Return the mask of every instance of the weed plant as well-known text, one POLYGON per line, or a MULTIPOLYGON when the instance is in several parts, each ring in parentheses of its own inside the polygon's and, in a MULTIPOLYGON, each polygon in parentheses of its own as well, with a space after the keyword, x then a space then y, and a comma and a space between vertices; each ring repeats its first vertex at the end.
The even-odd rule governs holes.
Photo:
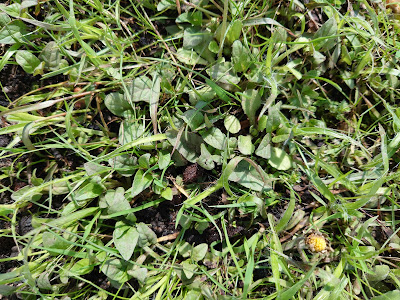
POLYGON ((10 0, 0 4, 1 85, 0 172, 0 295, 28 299, 374 299, 400 299, 399 187, 400 107, 400 51, 398 5, 393 1, 342 0, 288 1, 258 0, 133 0, 25 1, 10 0))

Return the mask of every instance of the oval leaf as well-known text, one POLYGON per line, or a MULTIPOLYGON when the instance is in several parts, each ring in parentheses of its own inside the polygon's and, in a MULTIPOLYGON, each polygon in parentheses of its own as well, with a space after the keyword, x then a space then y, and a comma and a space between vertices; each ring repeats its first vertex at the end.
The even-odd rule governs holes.
POLYGON ((139 234, 135 228, 122 222, 117 222, 116 227, 113 233, 113 240, 116 248, 120 253, 122 257, 126 260, 130 259, 133 253, 139 238, 139 234))
POLYGON ((292 163, 291 157, 284 151, 281 149, 276 147, 272 147, 271 150, 270 157, 268 161, 271 166, 279 170, 287 170, 291 167, 292 163))

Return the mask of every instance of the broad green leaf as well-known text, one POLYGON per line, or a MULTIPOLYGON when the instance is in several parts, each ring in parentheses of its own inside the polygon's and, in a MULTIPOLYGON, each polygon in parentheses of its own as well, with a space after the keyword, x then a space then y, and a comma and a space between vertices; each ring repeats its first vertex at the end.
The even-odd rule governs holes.
POLYGON ((251 155, 254 151, 255 148, 252 142, 252 137, 251 135, 243 136, 242 135, 238 137, 238 147, 240 152, 244 155, 251 155))
POLYGON ((180 62, 181 62, 188 65, 192 65, 192 66, 197 64, 202 65, 207 65, 208 63, 205 59, 201 58, 194 50, 189 50, 181 48, 177 50, 176 56, 180 62))
POLYGON ((37 286, 41 289, 48 290, 52 290, 52 285, 49 278, 50 275, 49 272, 44 272, 40 274, 36 280, 37 286))
POLYGON ((141 247, 143 247, 151 245, 157 243, 157 238, 156 234, 145 224, 143 223, 139 223, 136 225, 136 229, 139 234, 138 246, 141 247))
POLYGON ((182 265, 183 271, 187 279, 191 279, 193 277, 194 273, 197 269, 197 267, 196 265, 191 263, 190 260, 186 260, 182 262, 182 265))
POLYGON ((214 65, 209 69, 207 71, 211 78, 217 82, 221 83, 230 84, 237 84, 240 82, 240 78, 237 75, 231 62, 221 62, 223 63, 218 63, 214 65))
POLYGON ((268 113, 268 117, 266 125, 266 132, 269 133, 273 132, 274 131, 281 125, 281 120, 279 114, 279 105, 275 105, 271 107, 270 106, 268 113))
POLYGON ((20 7, 21 12, 22 10, 30 7, 35 6, 38 4, 38 0, 23 0, 20 7))
POLYGON ((5 26, 12 21, 11 20, 11 19, 6 13, 0 12, 0 25, 1 27, 5 26))
POLYGON ((151 155, 150 153, 146 153, 142 155, 141 155, 138 160, 138 163, 141 168, 146 170, 150 168, 150 161, 151 155))
POLYGON ((162 11, 166 9, 170 9, 175 8, 176 10, 176 2, 173 0, 162 0, 158 3, 157 7, 157 11, 162 11))
POLYGON ((91 161, 84 164, 84 168, 88 176, 98 175, 102 175, 102 173, 105 173, 109 171, 109 168, 94 162, 91 162, 91 161))
POLYGON ((105 195, 101 198, 99 205, 102 208, 107 208, 107 212, 108 214, 112 214, 120 211, 129 210, 131 207, 129 202, 126 198, 125 195, 125 191, 123 187, 118 187, 117 189, 113 190, 108 190, 105 195))
MULTIPOLYGON (((16 18, 17 17, 20 15, 21 5, 20 3, 16 2, 15 3, 6 5, 2 4, 1 5, 1 10, 5 12, 12 17, 16 18)), ((21 2, 20 0, 19 2, 21 2)), ((4 4, 4 1, 3 2, 4 4)))
POLYGON ((6 24, 0 31, 0 44, 7 44, 9 45, 17 43, 24 43, 26 38, 28 38, 28 33, 27 26, 20 20, 15 20, 10 23, 6 24))
MULTIPOLYGON (((19 288, 19 286, 13 286, 4 284, 0 284, 0 295, 5 296, 15 295, 16 290, 20 289, 19 288)), ((11 273, 10 271, 9 273, 11 273)))
POLYGON ((181 243, 178 249, 180 255, 185 258, 189 257, 191 255, 192 247, 188 242, 181 242, 181 243))
POLYGON ((227 130, 228 131, 233 134, 235 134, 239 132, 241 128, 241 125, 239 121, 235 116, 231 115, 227 115, 224 120, 224 125, 227 130))
POLYGON ((128 275, 127 270, 129 266, 130 265, 126 262, 120 259, 116 258, 111 258, 113 259, 108 259, 101 267, 101 271, 111 280, 119 283, 123 283, 129 280, 130 278, 128 275))
POLYGON ((283 150, 279 148, 275 147, 271 147, 271 153, 270 157, 268 161, 271 166, 279 170, 288 170, 292 165, 292 160, 290 156, 283 150))
POLYGON ((160 151, 159 154, 158 161, 159 169, 162 170, 166 169, 168 166, 171 160, 171 156, 170 152, 166 151, 160 151))
POLYGON ((234 41, 238 40, 241 34, 241 29, 242 31, 243 24, 241 20, 238 19, 231 23, 226 36, 226 42, 227 40, 228 44, 232 44, 234 41))
POLYGON ((128 154, 122 154, 108 160, 108 162, 113 168, 115 170, 120 174, 128 177, 132 175, 136 172, 137 168, 137 158, 128 154))
POLYGON ((178 23, 182 23, 186 22, 190 23, 195 26, 201 26, 202 24, 202 12, 200 11, 188 11, 190 12, 185 12, 181 14, 176 18, 175 22, 178 23))
POLYGON ((202 261, 205 256, 208 250, 208 244, 204 243, 194 246, 191 252, 191 258, 195 261, 202 261))
MULTIPOLYGON (((229 45, 230 45, 235 41, 239 39, 243 25, 242 21, 238 19, 229 24, 227 27, 227 30, 225 38, 225 43, 229 45)), ((222 23, 217 29, 215 33, 215 36, 217 40, 221 43, 224 38, 225 31, 224 33, 222 23)))
POLYGON ((186 92, 189 94, 189 100, 192 105, 196 105, 198 102, 202 100, 202 101, 209 102, 216 96, 216 92, 208 86, 206 86, 199 89, 195 90, 192 89, 186 92))
POLYGON ((245 113, 248 117, 250 121, 251 124, 255 124, 256 118, 256 113, 259 108, 260 108, 261 104, 261 96, 260 92, 254 89, 247 89, 242 95, 242 107, 245 113))
POLYGON ((222 133, 220 129, 214 127, 207 130, 202 134, 202 135, 205 142, 211 146, 219 150, 224 150, 226 146, 227 142, 227 137, 222 133))
POLYGON ((240 40, 237 40, 233 43, 232 48, 232 61, 234 65, 234 68, 236 72, 246 72, 252 62, 252 55, 249 49, 244 46, 241 42, 240 40))
POLYGON ((103 186, 95 182, 94 182, 89 181, 85 186, 81 187, 75 192, 74 199, 80 207, 84 205, 90 200, 95 198, 102 194, 104 189, 103 186))
POLYGON ((7 204, 1 204, 0 207, 0 217, 7 216, 5 215, 12 214, 14 212, 15 208, 13 205, 7 204))
POLYGON ((13 193, 12 192, 11 197, 13 201, 22 203, 23 202, 27 202, 36 201, 40 199, 42 195, 38 189, 31 186, 26 186, 13 193))
POLYGON ((40 64, 40 60, 34 55, 30 52, 25 50, 18 50, 15 57, 16 58, 16 62, 24 69, 24 71, 30 74, 33 74, 35 70, 40 64))
POLYGON ((191 162, 194 163, 200 155, 200 146, 203 142, 203 140, 198 134, 187 132, 189 131, 184 130, 178 139, 178 131, 171 129, 166 132, 167 139, 174 148, 176 145, 176 150, 186 159, 191 162))
POLYGON ((131 103, 136 102, 144 101, 150 104, 153 97, 157 98, 159 93, 159 81, 153 82, 149 77, 145 76, 141 76, 134 79, 131 83, 127 85, 127 92, 122 95, 119 93, 112 93, 106 96, 105 104, 110 111, 119 116, 122 116, 124 111, 132 108, 131 103))
POLYGON ((107 68, 106 71, 106 73, 110 76, 115 79, 120 80, 122 79, 122 75, 120 71, 118 70, 120 69, 114 68, 107 68))
POLYGON ((59 47, 56 42, 52 41, 49 41, 43 49, 39 56, 39 59, 45 63, 45 67, 51 71, 55 71, 60 69, 68 65, 68 64, 63 58, 62 60, 62 55, 59 47))
POLYGON ((371 300, 391 300, 400 299, 400 290, 398 289, 395 290, 387 292, 386 293, 379 296, 374 296, 376 297, 371 298, 371 300))
POLYGON ((137 268, 139 269, 132 270, 128 270, 127 273, 131 276, 136 279, 142 284, 144 284, 147 277, 148 271, 148 269, 144 268, 137 268))
POLYGON ((44 232, 42 236, 43 246, 43 247, 47 249, 51 255, 56 256, 59 254, 50 250, 54 249, 66 250, 71 244, 54 233, 50 232, 44 232))
POLYGON ((163 189, 160 195, 167 200, 172 200, 173 198, 173 193, 171 188, 170 187, 166 187, 168 188, 163 189))
POLYGON ((368 281, 377 282, 383 281, 386 279, 390 272, 390 267, 387 265, 377 265, 373 267, 373 274, 366 274, 368 281))
POLYGON ((197 163, 202 167, 207 170, 211 170, 214 169, 215 166, 213 158, 211 154, 208 150, 205 144, 201 144, 201 156, 197 159, 197 163))
POLYGON ((123 113, 127 110, 132 110, 132 106, 131 105, 125 98, 123 94, 116 92, 106 95, 104 102, 107 108, 114 114, 118 116, 123 116, 123 113))
POLYGON ((322 51, 322 52, 330 50, 332 48, 337 45, 337 40, 338 38, 333 36, 337 35, 338 26, 335 18, 333 17, 332 17, 323 24, 314 35, 314 39, 322 39, 314 42, 314 46, 317 51, 322 51))
POLYGON ((214 40, 210 42, 208 48, 211 52, 216 54, 217 53, 219 52, 219 48, 218 43, 214 40))
POLYGON ((187 124, 188 124, 191 130, 194 131, 203 124, 204 124, 204 117, 201 108, 203 101, 201 101, 196 104, 196 108, 187 110, 183 113, 182 118, 185 122, 187 124))
POLYGON ((256 191, 265 191, 271 189, 270 185, 264 182, 263 178, 267 180, 269 179, 267 175, 260 167, 258 170, 246 160, 241 160, 236 166, 233 172, 229 176, 228 180, 236 182, 246 187, 256 191))
POLYGON ((131 257, 138 242, 139 238, 139 234, 135 228, 130 225, 126 225, 123 221, 118 221, 115 226, 113 234, 113 241, 117 250, 118 250, 121 255, 125 260, 129 260, 131 257))
POLYGON ((129 93, 124 95, 128 101, 137 102, 143 101, 149 103, 151 102, 151 99, 154 93, 156 93, 159 91, 154 90, 153 82, 149 77, 145 76, 141 76, 134 79, 131 84, 129 84, 127 88, 129 93))
POLYGON ((256 151, 255 152, 256 155, 266 159, 269 159, 271 156, 271 143, 270 134, 266 134, 261 141, 256 151))
POLYGON ((204 34, 200 27, 189 27, 184 30, 183 44, 183 48, 188 49, 192 49, 197 45, 204 41, 204 34))
POLYGON ((191 289, 193 290, 189 290, 185 296, 184 300, 195 300, 204 299, 204 298, 201 291, 199 290, 191 289))
POLYGON ((146 173, 145 176, 143 170, 139 169, 136 173, 134 177, 134 179, 131 192, 131 197, 134 197, 138 195, 151 185, 153 178, 151 173, 146 173))
POLYGON ((142 137, 145 137, 149 135, 145 132, 145 124, 140 122, 138 121, 140 120, 124 120, 121 125, 120 127, 119 134, 119 142, 123 145, 130 143, 142 137))
POLYGON ((94 269, 94 265, 90 262, 89 258, 86 258, 79 260, 73 264, 72 268, 68 271, 71 273, 76 276, 79 276, 84 275, 89 273, 94 269))

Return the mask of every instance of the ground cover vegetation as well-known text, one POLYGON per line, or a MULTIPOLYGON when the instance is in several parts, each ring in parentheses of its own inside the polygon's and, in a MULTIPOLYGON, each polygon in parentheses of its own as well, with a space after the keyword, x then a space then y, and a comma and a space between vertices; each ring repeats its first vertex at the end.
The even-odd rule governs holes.
POLYGON ((397 18, 400 8, 396 1, 338 0, 299 1, 247 0, 150 0, 12 1, 0 3, 0 68, 1 72, 0 119, 0 294, 11 299, 400 299, 399 239, 399 177, 400 117, 399 94, 400 26, 397 18))

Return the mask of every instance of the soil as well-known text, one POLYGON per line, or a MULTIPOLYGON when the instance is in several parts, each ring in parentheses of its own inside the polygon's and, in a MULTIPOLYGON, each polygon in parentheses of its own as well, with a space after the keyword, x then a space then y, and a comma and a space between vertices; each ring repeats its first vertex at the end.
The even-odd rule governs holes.
POLYGON ((20 97, 26 93, 31 90, 32 84, 38 80, 33 76, 23 71, 22 67, 15 65, 6 65, 0 73, 0 81, 3 87, 2 91, 0 94, 0 106, 8 107, 10 103, 20 97))

